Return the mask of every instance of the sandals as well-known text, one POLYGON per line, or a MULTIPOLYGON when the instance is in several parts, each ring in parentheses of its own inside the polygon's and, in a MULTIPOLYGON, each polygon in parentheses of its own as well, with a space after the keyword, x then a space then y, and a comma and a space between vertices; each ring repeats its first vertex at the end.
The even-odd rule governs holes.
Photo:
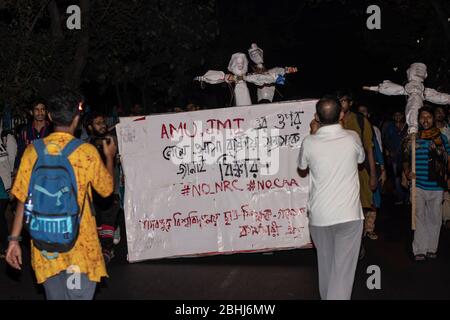
POLYGON ((414 261, 419 262, 425 261, 426 260, 426 256, 423 254, 418 254, 414 256, 414 261))
POLYGON ((437 253, 427 252, 426 257, 426 258, 431 259, 436 259, 437 257, 437 253))
POLYGON ((378 235, 373 231, 369 232, 367 232, 367 237, 372 240, 376 240, 378 239, 378 235))
POLYGON ((114 254, 113 250, 111 250, 103 249, 102 252, 105 262, 105 264, 109 264, 112 259, 114 258, 114 254))

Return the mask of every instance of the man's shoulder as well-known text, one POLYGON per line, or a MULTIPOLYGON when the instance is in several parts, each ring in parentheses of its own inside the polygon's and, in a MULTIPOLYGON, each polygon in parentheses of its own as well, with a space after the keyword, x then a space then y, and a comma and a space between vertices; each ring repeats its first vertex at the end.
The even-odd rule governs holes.
POLYGON ((358 133, 354 130, 350 129, 344 129, 343 132, 343 137, 348 139, 355 140, 360 139, 360 137, 358 133))
POLYGON ((80 147, 77 149, 81 151, 79 152, 84 152, 93 155, 98 155, 98 152, 96 147, 92 144, 88 142, 81 140, 80 141, 80 147))
POLYGON ((314 145, 321 140, 320 136, 317 134, 309 134, 303 139, 302 144, 303 147, 309 147, 312 145, 314 145))
POLYGON ((358 145, 362 145, 362 141, 360 136, 356 131, 349 129, 344 129, 345 132, 342 135, 342 139, 341 141, 347 144, 358 145))
POLYGON ((301 144, 301 148, 304 150, 308 148, 309 148, 310 145, 312 140, 314 139, 314 135, 310 135, 312 134, 305 136, 301 144))
POLYGON ((25 147, 23 154, 21 158, 22 159, 21 164, 24 163, 34 163, 37 159, 38 155, 36 150, 33 144, 31 143, 25 147))
MULTIPOLYGON (((88 142, 82 140, 77 138, 74 139, 77 139, 80 145, 74 150, 74 153, 84 153, 92 155, 98 154, 96 147, 88 142)), ((48 136, 44 138, 44 141, 47 145, 50 141, 50 143, 55 143, 53 142, 60 143, 58 142, 57 142, 59 137, 58 132, 53 132, 48 136)), ((64 146, 68 144, 64 144, 60 146, 62 147, 66 147, 64 146)), ((70 140, 66 143, 68 143, 72 140, 70 140)))

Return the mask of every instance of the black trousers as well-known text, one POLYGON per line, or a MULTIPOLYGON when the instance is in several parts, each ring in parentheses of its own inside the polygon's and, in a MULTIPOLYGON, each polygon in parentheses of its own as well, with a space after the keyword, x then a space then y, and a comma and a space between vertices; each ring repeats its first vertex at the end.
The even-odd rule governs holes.
POLYGON ((114 199, 108 207, 97 205, 94 200, 94 206, 96 214, 96 219, 99 236, 100 242, 103 250, 112 250, 113 246, 113 241, 114 231, 116 226, 118 214, 120 209, 120 203, 118 197, 114 197, 114 199))

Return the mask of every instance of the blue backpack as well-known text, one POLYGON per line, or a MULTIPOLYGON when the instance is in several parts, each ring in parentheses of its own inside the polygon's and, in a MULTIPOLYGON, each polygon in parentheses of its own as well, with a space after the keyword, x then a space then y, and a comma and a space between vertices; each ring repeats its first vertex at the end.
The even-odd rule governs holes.
POLYGON ((66 252, 72 249, 76 242, 79 232, 79 228, 85 200, 83 202, 83 207, 80 213, 77 197, 78 192, 76 179, 73 168, 68 159, 71 153, 84 142, 74 137, 58 154, 49 154, 47 148, 42 139, 32 141, 38 157, 32 171, 29 187, 29 197, 25 205, 32 203, 32 211, 28 226, 29 232, 35 247, 41 251, 42 255, 49 259, 53 259, 57 257, 59 253, 66 252))

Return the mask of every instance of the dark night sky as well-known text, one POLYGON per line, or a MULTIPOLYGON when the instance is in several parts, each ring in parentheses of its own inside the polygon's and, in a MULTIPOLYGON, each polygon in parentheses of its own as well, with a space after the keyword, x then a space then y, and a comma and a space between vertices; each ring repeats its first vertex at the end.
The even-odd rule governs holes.
MULTIPOLYGON (((300 72, 294 75, 288 75, 288 80, 285 86, 280 88, 285 97, 277 100, 286 100, 296 98, 318 97, 324 94, 333 92, 338 88, 350 88, 364 101, 370 103, 375 111, 380 111, 404 106, 404 98, 396 97, 383 97, 360 91, 362 85, 375 85, 386 79, 401 83, 406 80, 406 67, 414 61, 404 61, 396 73, 393 69, 396 65, 385 62, 391 58, 398 59, 395 47, 386 48, 386 56, 378 57, 367 50, 367 44, 377 41, 380 37, 395 36, 398 31, 398 12, 378 2, 382 10, 382 30, 367 31, 366 24, 367 15, 365 10, 369 4, 377 4, 377 1, 354 1, 352 5, 343 5, 338 1, 317 7, 303 6, 303 1, 284 0, 274 1, 260 1, 248 0, 244 3, 224 0, 219 0, 217 13, 221 33, 219 38, 214 44, 216 65, 205 66, 211 69, 226 69, 231 54, 238 51, 246 53, 251 43, 256 42, 264 51, 266 67, 282 66, 299 66, 300 72)), ((408 30, 414 38, 415 30, 408 30)), ((225 88, 221 88, 225 93, 225 98, 228 93, 225 88)), ((221 89, 206 89, 216 91, 221 89)))
MULTIPOLYGON (((405 106, 405 97, 388 97, 360 90, 365 85, 376 85, 386 79, 402 84, 406 82, 406 70, 412 62, 425 62, 430 70, 436 70, 436 65, 448 58, 440 53, 447 52, 449 43, 430 3, 434 1, 439 1, 446 9, 450 10, 447 0, 404 0, 408 4, 407 9, 398 6, 399 0, 217 0, 215 15, 220 33, 214 41, 208 44, 208 54, 205 58, 205 64, 192 65, 190 70, 185 72, 193 78, 202 75, 209 69, 226 71, 231 54, 238 52, 246 53, 252 42, 256 42, 264 51, 265 64, 267 68, 275 67, 296 66, 300 71, 296 74, 287 76, 286 85, 277 87, 283 96, 276 95, 275 101, 309 98, 317 98, 341 88, 350 88, 360 100, 369 105, 375 113, 384 113, 388 110, 401 109, 405 106), (379 5, 381 9, 381 30, 367 30, 366 21, 369 16, 366 12, 367 7, 373 4, 379 5), (447 49, 438 51, 432 46, 437 44, 441 45, 447 49), (415 41, 423 36, 427 40, 420 44, 415 41), (408 9, 415 14, 410 17, 408 9)), ((230 103, 231 93, 226 85, 208 85, 202 90, 198 82, 182 82, 186 86, 183 92, 186 96, 175 104, 183 107, 190 101, 208 108, 223 107, 230 103)), ((104 95, 98 96, 98 88, 90 82, 84 89, 93 104, 109 106, 117 103, 114 88, 110 88, 104 95)), ((140 92, 131 86, 131 96, 138 97, 135 102, 139 102, 140 92)), ((256 93, 253 86, 249 85, 253 101, 256 101, 256 93)), ((425 84, 432 87, 436 85, 430 77, 425 84)), ((161 109, 173 107, 164 105, 161 109)))

